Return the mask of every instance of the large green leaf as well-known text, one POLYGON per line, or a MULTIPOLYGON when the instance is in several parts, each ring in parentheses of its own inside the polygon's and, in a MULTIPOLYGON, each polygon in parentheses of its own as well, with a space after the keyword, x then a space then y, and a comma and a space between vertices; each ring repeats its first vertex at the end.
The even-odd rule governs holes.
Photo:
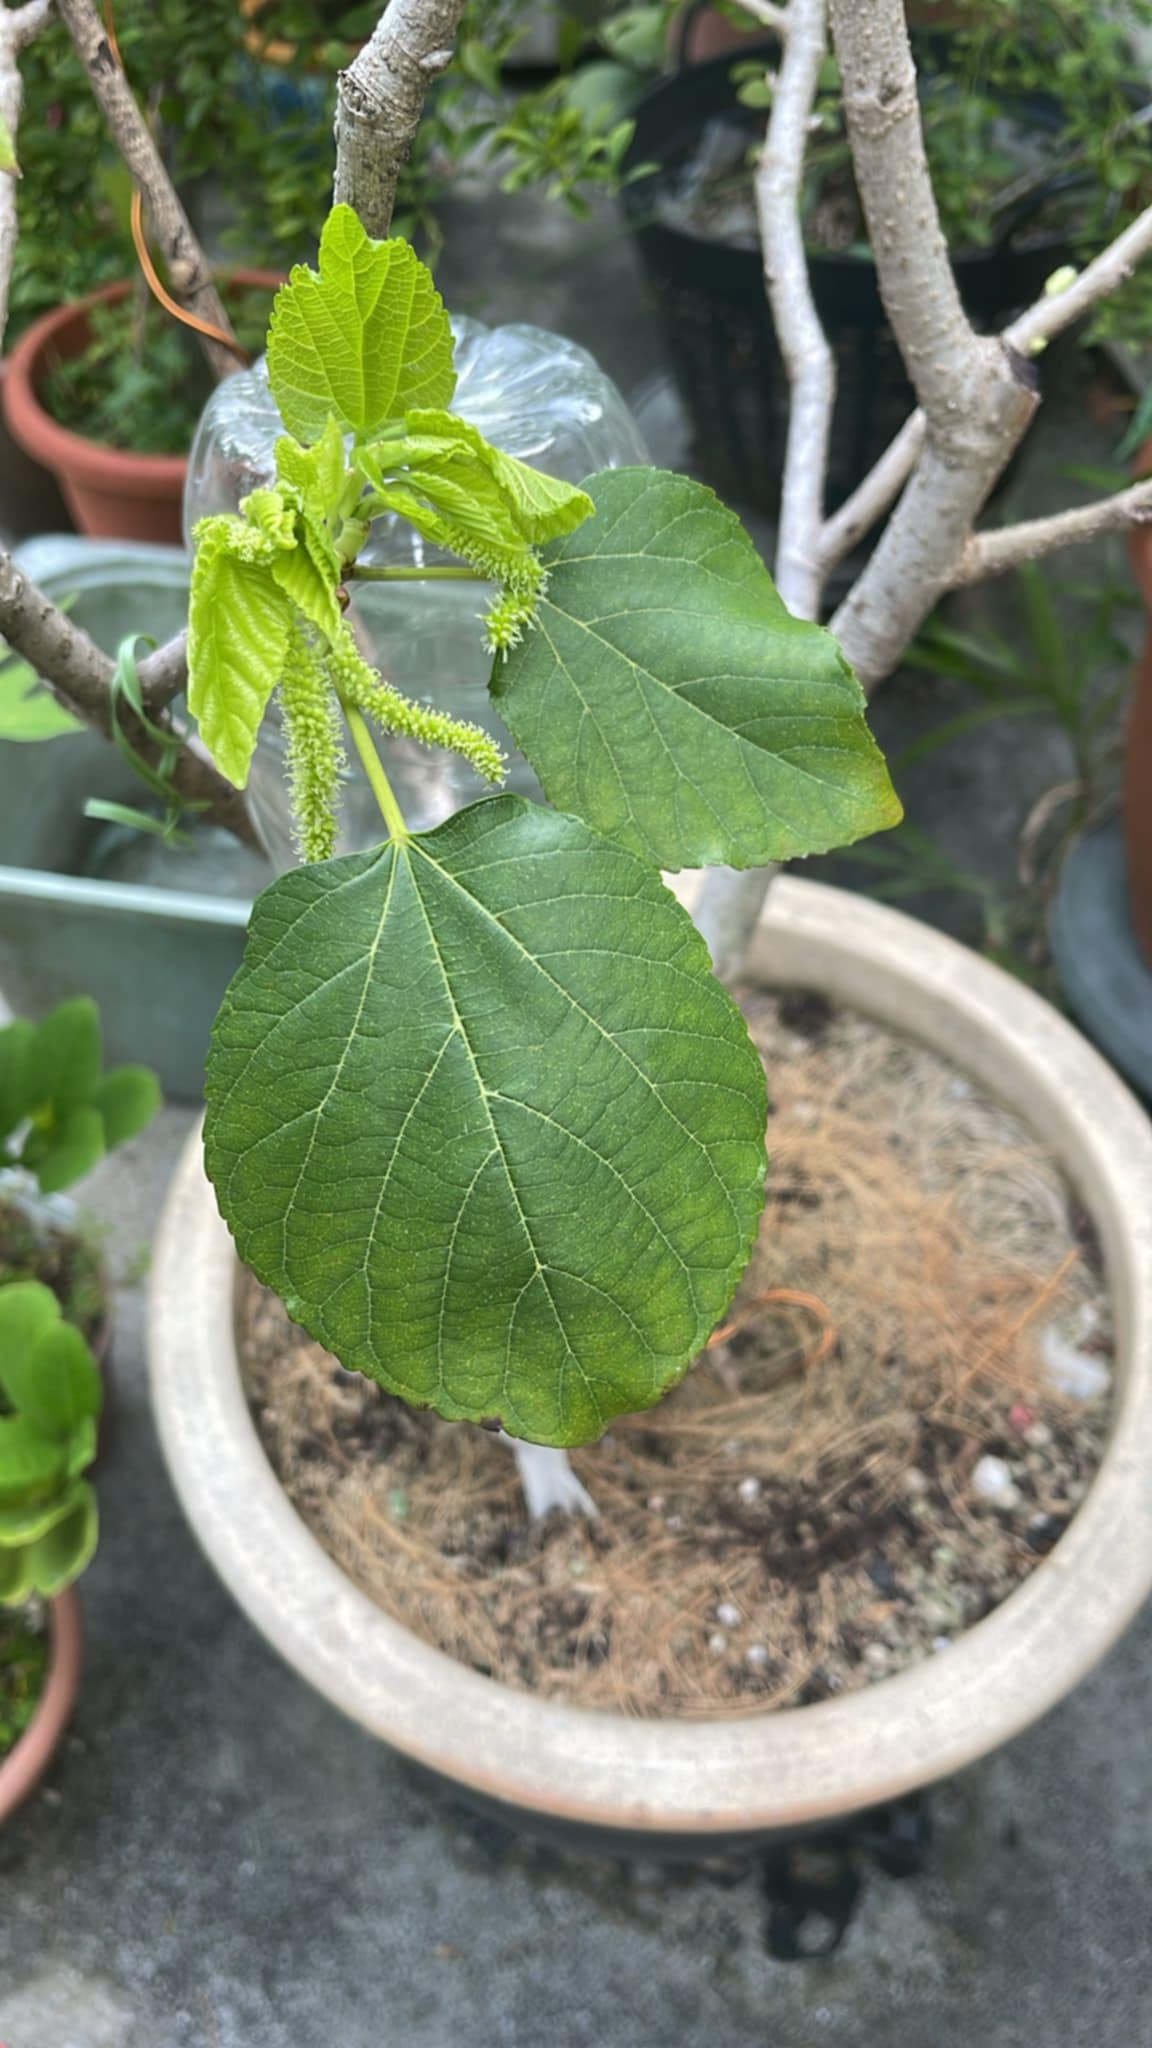
POLYGON ((370 240, 353 209, 340 204, 328 216, 320 243, 318 273, 297 265, 275 299, 268 342, 269 382, 285 425, 300 442, 318 441, 333 415, 341 429, 365 436, 414 407, 447 405, 454 391, 453 345, 449 321, 429 270, 403 240, 370 240))
POLYGON ((257 902, 244 961, 218 1017, 208 1066, 207 1166, 242 1258, 289 1302, 291 1313, 344 1361, 406 1398, 453 1418, 500 1418, 514 1435, 565 1445, 595 1439, 614 1415, 651 1405, 682 1373, 726 1305, 751 1247, 762 1197, 764 1077, 741 1016, 712 975, 700 935, 653 871, 575 821, 509 796, 466 808, 431 834, 284 875, 257 902))
POLYGON ((294 614, 291 600, 278 586, 268 566, 275 552, 274 544, 239 520, 221 514, 201 523, 190 594, 188 665, 190 707, 218 767, 239 789, 246 785, 251 758, 265 708, 282 671, 294 614))
POLYGON ((491 688, 500 712, 554 802, 664 869, 721 864, 743 867, 840 846, 898 821, 902 811, 865 720, 863 692, 829 634, 791 617, 739 521, 704 485, 650 469, 621 469, 587 480, 596 516, 545 551, 551 579, 533 631, 494 668, 491 688))

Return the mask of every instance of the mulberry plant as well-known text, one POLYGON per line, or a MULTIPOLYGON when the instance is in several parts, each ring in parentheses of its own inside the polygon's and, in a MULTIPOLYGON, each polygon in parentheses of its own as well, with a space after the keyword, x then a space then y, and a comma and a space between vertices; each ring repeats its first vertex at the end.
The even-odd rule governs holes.
POLYGON ((206 1165, 241 1257, 337 1358, 408 1401, 553 1446, 593 1441, 617 1414, 653 1405, 683 1374, 729 1302, 757 1233, 765 1169, 765 1082, 743 1020, 661 872, 718 863, 741 868, 826 850, 897 822, 900 809, 865 721, 863 692, 828 633, 790 616, 740 522, 697 482, 651 468, 619 468, 572 487, 507 456, 451 410, 455 381, 450 325, 429 273, 403 240, 372 241, 350 208, 336 206, 324 229, 317 272, 298 267, 275 301, 268 344, 269 381, 283 420, 275 484, 199 526, 190 615, 190 703, 219 768, 243 788, 264 710, 277 693, 285 724, 300 863, 257 901, 245 955, 215 1026, 207 1079, 206 1165), (490 694, 553 807, 505 794, 484 795, 429 832, 409 830, 373 737, 396 732, 459 753, 493 786, 504 764, 489 733, 407 698, 362 659, 345 608, 361 576, 426 579, 429 605, 444 578, 476 580, 492 662, 490 694), (381 810, 382 843, 366 852, 335 854, 338 788, 347 734, 381 810), (358 562, 372 521, 387 513, 409 523, 432 549, 427 566, 372 568, 358 562))

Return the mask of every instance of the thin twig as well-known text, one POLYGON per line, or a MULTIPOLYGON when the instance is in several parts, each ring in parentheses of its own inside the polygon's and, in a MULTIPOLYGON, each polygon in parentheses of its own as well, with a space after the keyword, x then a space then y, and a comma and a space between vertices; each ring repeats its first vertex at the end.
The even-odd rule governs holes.
MULTIPOLYGON (((27 0, 27 4, 15 10, 0 7, 0 122, 15 146, 23 102, 23 89, 18 64, 19 55, 43 29, 51 16, 52 0, 27 0)), ((0 172, 0 350, 4 340, 11 272, 18 234, 16 190, 17 175, 0 172)))
MULTIPOLYGON (((756 177, 756 198, 767 294, 790 389, 790 407, 775 576, 781 596, 795 615, 812 620, 818 616, 822 586, 819 559, 829 436, 835 396, 835 365, 813 298, 802 229, 801 202, 806 144, 822 66, 826 55, 826 0, 793 0, 789 12, 790 31, 776 81, 766 139, 756 177)), ((759 915, 772 870, 711 870, 704 876, 693 914, 722 980, 740 973, 750 934, 759 915)))
POLYGON ((449 65, 466 0, 390 0, 387 10, 349 68, 339 75, 335 129, 337 152, 335 200, 353 207, 370 235, 382 238, 389 233, 398 180, 411 152, 429 87, 449 65))
MULTIPOLYGON (((0 549, 0 636, 37 671, 60 703, 107 738, 112 730, 110 679, 115 665, 87 634, 28 580, 11 556, 0 549)), ((207 805, 204 815, 250 845, 258 843, 241 794, 229 784, 210 761, 185 742, 171 778, 186 802, 207 805)), ((153 760, 157 750, 149 737, 121 712, 121 721, 138 752, 153 760)))
MULTIPOLYGON (((1152 209, 1147 208, 1061 292, 1043 295, 1003 331, 1002 340, 1023 356, 1032 353, 1037 341, 1049 341, 1126 282, 1145 255, 1152 251, 1152 209)), ((847 554, 893 503, 912 472, 924 444, 925 416, 919 408, 909 418, 870 472, 824 525, 820 547, 821 567, 825 575, 847 554)))
POLYGON ((1075 544, 1152 520, 1152 480, 1143 481, 1104 499, 1047 516, 970 536, 951 581, 951 587, 960 587, 993 576, 1075 544))
MULTIPOLYGON (((232 329, 207 262, 145 120, 91 0, 55 0, 119 152, 147 206, 152 232, 166 265, 170 287, 180 305, 227 335, 232 329)), ((238 368, 236 353, 205 334, 196 336, 215 376, 222 381, 238 368)))

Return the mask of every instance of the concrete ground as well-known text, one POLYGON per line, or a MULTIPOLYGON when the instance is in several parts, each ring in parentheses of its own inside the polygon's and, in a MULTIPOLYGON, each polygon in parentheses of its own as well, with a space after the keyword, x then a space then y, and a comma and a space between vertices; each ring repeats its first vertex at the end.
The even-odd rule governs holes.
MULTIPOLYGON (((1152 1614, 1063 1708, 1010 1749, 934 1795, 935 1840, 924 1875, 900 1882, 872 1870, 844 1946, 831 1961, 781 1964, 766 1954, 756 1870, 666 1870, 557 1855, 478 1822, 335 1713, 271 1655, 202 1560, 172 1496, 149 1419, 143 1347, 143 1285, 151 1231, 190 1113, 168 1109, 154 1132, 101 1169, 84 1192, 104 1226, 118 1279, 114 1434, 101 1479, 104 1543, 84 1586, 89 1662, 74 1731, 44 1791, 0 1835, 0 2041, 7 2048, 607 2048, 1046 2048, 1140 2048, 1152 2039, 1149 1890, 1152 1879, 1152 1747, 1148 1735, 1152 1614)), ((502 208, 497 237, 460 201, 448 223, 447 296, 488 318, 534 318, 588 340, 628 390, 652 377, 660 350, 623 242, 604 219, 576 232, 528 201, 502 208)), ((992 880, 1011 879, 1016 836, 1030 802, 1067 769, 1062 741, 1034 726, 995 729, 910 781, 910 810, 992 880)), ((1029 508, 1065 487, 1058 472, 1085 439, 1072 388, 1023 487, 1029 508)), ((877 706, 890 741, 939 714, 921 683, 900 683, 877 706)), ((944 901, 925 906, 962 928, 964 912, 944 901)), ((1094 429, 1097 461, 1109 439, 1094 429)))

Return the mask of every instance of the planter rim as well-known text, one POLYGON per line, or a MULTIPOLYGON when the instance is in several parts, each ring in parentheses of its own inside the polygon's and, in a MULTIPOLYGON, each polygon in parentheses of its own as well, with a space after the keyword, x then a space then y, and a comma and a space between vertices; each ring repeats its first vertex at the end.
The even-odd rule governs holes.
POLYGON ((0 1825, 23 1803, 40 1781, 63 1737, 77 1697, 83 1656, 83 1630, 81 1609, 75 1587, 70 1587, 50 1603, 51 1650, 46 1682, 34 1717, 27 1730, 0 1765, 0 1825))
MULTIPOLYGON (((722 73, 730 75, 734 62, 762 57, 773 63, 779 56, 780 40, 769 31, 739 51, 731 51, 664 72, 653 79, 632 106, 634 122, 676 93, 694 87, 698 94, 702 84, 722 73)), ((689 229, 645 218, 650 208, 644 197, 646 180, 622 187, 621 202, 626 219, 633 216, 649 232, 731 251, 761 266, 761 252, 709 236, 693 234, 689 229)), ((963 244, 947 251, 952 268, 961 272, 989 259, 1011 260, 1012 250, 1007 242, 963 244)), ((871 250, 829 250, 804 243, 808 260, 853 269, 876 269, 871 250)), ((635 169, 638 162, 648 162, 652 145, 635 135, 621 159, 625 167, 635 169)), ((1068 234, 1051 229, 1037 236, 1036 246, 1057 251, 1068 247, 1068 234)), ((939 37, 942 32, 922 25, 920 34, 939 37)), ((1024 93, 1005 98, 1035 99, 1037 95, 1024 93)))
POLYGON ((817 988, 948 1054, 1040 1131, 1076 1186, 1099 1232, 1118 1334, 1112 1432, 1097 1476, 1064 1537, 1008 1599, 944 1651, 894 1677, 816 1705, 724 1720, 644 1720, 547 1701, 480 1675, 426 1644, 375 1606, 339 1569, 291 1506, 262 1449, 240 1385, 234 1334, 235 1253, 203 1172, 197 1131, 175 1176, 154 1254, 150 1337, 152 1388, 161 1440, 178 1493, 202 1546, 252 1621, 298 1672, 350 1716, 419 1763, 490 1801, 558 1821, 662 1838, 764 1835, 831 1822, 947 1776, 1018 1734, 1071 1690, 1113 1645, 1152 1587, 1152 1126, 1113 1070, 1045 1000, 963 946, 897 911, 834 888, 784 877, 775 881, 750 954, 748 979, 758 984, 817 988))
MULTIPOLYGON (((26 453, 50 469, 66 471, 83 484, 97 484, 105 490, 129 488, 136 497, 169 497, 181 488, 187 465, 187 456, 138 453, 113 448, 61 425, 43 406, 36 388, 42 360, 49 345, 88 314, 95 305, 122 301, 134 288, 135 280, 120 280, 49 310, 27 328, 6 356, 2 390, 5 417, 13 438, 26 453)), ((283 274, 239 265, 220 274, 230 282, 275 290, 284 280, 283 274)))

